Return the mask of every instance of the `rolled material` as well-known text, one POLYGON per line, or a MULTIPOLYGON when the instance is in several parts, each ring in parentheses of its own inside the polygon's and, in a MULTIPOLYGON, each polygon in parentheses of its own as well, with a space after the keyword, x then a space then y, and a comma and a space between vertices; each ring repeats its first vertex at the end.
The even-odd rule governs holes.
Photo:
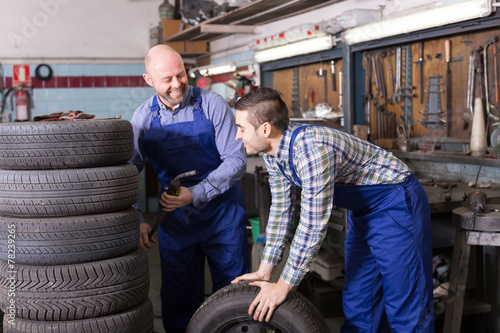
POLYGON ((483 103, 482 98, 477 97, 475 100, 473 120, 471 134, 470 144, 471 156, 482 156, 485 151, 485 120, 483 108, 483 103))

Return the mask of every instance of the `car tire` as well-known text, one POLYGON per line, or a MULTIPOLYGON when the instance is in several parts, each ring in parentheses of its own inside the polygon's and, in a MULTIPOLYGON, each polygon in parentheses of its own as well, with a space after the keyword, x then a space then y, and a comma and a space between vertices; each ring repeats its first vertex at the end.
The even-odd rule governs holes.
POLYGON ((252 316, 248 315, 248 310, 250 305, 260 291, 260 287, 250 286, 248 281, 244 281, 224 287, 216 292, 205 301, 193 316, 187 329, 186 333, 197 333, 201 332, 208 333, 239 332, 269 332, 294 333, 324 333, 330 331, 322 315, 313 304, 302 295, 294 290, 290 291, 285 301, 275 309, 270 322, 258 322, 253 320, 252 316))
POLYGON ((0 123, 0 169, 44 169, 83 168, 122 164, 127 162, 133 156, 133 134, 132 125, 126 120, 116 119, 98 120, 53 121, 28 122, 24 123, 0 123))
POLYGON ((45 266, 32 266, 15 264, 15 270, 6 262, 0 260, 0 296, 1 308, 6 311, 9 301, 15 300, 15 314, 17 318, 44 321, 62 321, 88 319, 123 312, 144 302, 148 297, 150 279, 147 252, 142 248, 138 248, 133 253, 107 260, 71 265, 45 266), (15 296, 8 297, 8 290, 15 290, 15 296))
POLYGON ((0 215, 17 216, 70 216, 103 213, 121 210, 128 208, 138 200, 139 188, 138 170, 133 164, 124 164, 122 165, 93 168, 60 169, 50 170, 0 170, 0 215))
POLYGON ((0 260, 7 261, 10 255, 15 256, 16 264, 31 265, 64 265, 103 260, 120 256, 134 251, 138 247, 139 233, 139 217, 136 209, 130 208, 125 210, 110 213, 61 217, 18 217, 0 216, 0 260), (16 244, 14 252, 11 244, 16 244))
POLYGON ((29 332, 46 333, 153 333, 154 329, 153 310, 151 300, 147 299, 146 301, 138 306, 117 314, 106 316, 73 321, 34 321, 26 319, 16 318, 14 324, 9 324, 7 316, 4 320, 4 333, 25 333, 29 332))

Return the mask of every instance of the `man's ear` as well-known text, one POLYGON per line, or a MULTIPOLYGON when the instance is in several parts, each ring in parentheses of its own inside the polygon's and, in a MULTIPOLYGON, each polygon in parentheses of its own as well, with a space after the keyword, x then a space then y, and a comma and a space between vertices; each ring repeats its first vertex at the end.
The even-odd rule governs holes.
POLYGON ((262 127, 262 131, 264 136, 266 137, 270 137, 272 130, 273 129, 271 124, 268 122, 266 122, 261 125, 262 127))
POLYGON ((146 74, 143 74, 142 76, 144 80, 145 80, 148 85, 152 87, 153 86, 151 78, 146 74))

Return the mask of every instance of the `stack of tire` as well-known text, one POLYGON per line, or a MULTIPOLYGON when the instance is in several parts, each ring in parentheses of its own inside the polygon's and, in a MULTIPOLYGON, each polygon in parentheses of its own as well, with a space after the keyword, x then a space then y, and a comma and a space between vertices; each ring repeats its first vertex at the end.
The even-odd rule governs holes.
POLYGON ((137 212, 130 206, 138 200, 138 176, 136 166, 127 163, 133 153, 133 131, 129 121, 118 119, 86 120, 14 123, 0 123, 0 307, 4 313, 3 332, 74 333, 153 332, 153 314, 151 301, 148 297, 149 285, 149 267, 147 253, 138 246, 139 222, 137 212))

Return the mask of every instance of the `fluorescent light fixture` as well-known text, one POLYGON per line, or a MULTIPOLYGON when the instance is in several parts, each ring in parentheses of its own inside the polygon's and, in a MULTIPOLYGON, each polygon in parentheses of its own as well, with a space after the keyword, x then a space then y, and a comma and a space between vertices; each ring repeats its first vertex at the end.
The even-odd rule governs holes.
POLYGON ((343 39, 346 44, 354 44, 383 38, 445 25, 487 16, 492 13, 492 7, 491 0, 464 0, 464 1, 452 4, 434 8, 395 18, 372 23, 346 30, 343 34, 343 39))
POLYGON ((259 51, 255 52, 254 57, 256 62, 260 63, 305 54, 311 53, 328 49, 331 49, 335 44, 332 36, 331 35, 308 39, 293 43, 283 45, 272 48, 259 51))
POLYGON ((234 62, 226 62, 222 63, 217 63, 199 67, 193 68, 189 70, 189 75, 194 78, 195 77, 194 73, 197 69, 203 76, 212 74, 215 75, 226 73, 233 72, 236 70, 236 66, 234 62))

